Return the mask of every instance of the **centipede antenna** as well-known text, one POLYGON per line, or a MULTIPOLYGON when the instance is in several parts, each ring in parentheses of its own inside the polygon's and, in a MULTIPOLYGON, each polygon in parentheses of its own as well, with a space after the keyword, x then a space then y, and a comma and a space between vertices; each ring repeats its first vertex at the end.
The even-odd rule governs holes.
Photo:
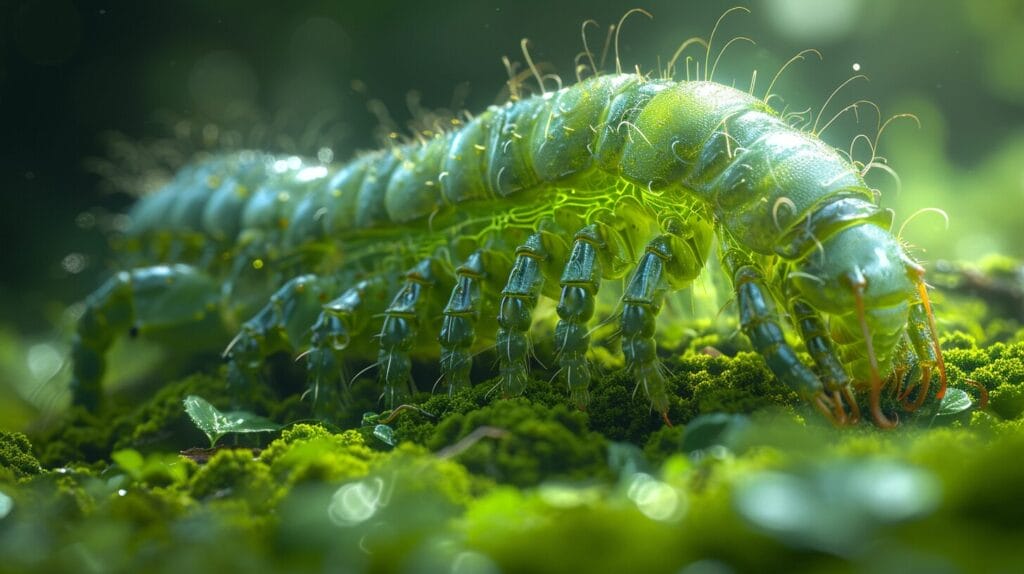
POLYGON ((543 82, 543 78, 533 61, 528 48, 528 44, 529 40, 526 38, 522 38, 520 43, 522 52, 529 68, 534 76, 537 82, 542 94, 547 94, 546 89, 543 82))
POLYGON ((848 154, 851 159, 851 162, 859 163, 862 167, 868 163, 872 163, 874 156, 873 144, 870 138, 865 134, 862 133, 855 135, 850 144, 848 154), (867 162, 860 162, 853 159, 855 144, 860 140, 864 140, 872 153, 872 158, 867 162))
POLYGON ((508 74, 508 79, 506 83, 509 90, 509 101, 516 101, 520 99, 519 90, 519 82, 517 73, 515 71, 515 67, 507 56, 502 56, 501 60, 508 74))
POLYGON ((977 381, 965 377, 964 382, 973 387, 979 392, 979 400, 978 409, 984 410, 988 405, 990 399, 988 390, 985 386, 977 381))
POLYGON ((244 331, 240 330, 230 342, 222 353, 221 358, 227 358, 233 348, 238 342, 242 338, 244 331))
POLYGON ((713 81, 715 71, 722 56, 728 48, 729 46, 738 41, 746 41, 755 46, 756 46, 756 42, 751 38, 743 36, 738 36, 729 40, 726 44, 720 51, 716 57, 711 69, 709 76, 709 80, 713 81))
MULTIPOLYGON (((576 77, 577 83, 583 82, 582 73, 587 69, 586 65, 577 62, 574 66, 574 72, 576 77)), ((582 55, 581 53, 576 56, 582 55)))
POLYGON ((874 422, 881 428, 894 428, 896 424, 888 419, 881 410, 880 400, 882 384, 872 338, 867 322, 863 296, 864 282, 855 280, 851 285, 853 291, 858 321, 860 325, 862 335, 864 339, 871 372, 871 389, 869 402, 874 422))
POLYGON ((599 69, 604 69, 607 55, 610 45, 611 45, 612 37, 616 30, 616 26, 614 24, 609 26, 606 36, 599 65, 599 69))
POLYGON ((736 11, 742 11, 749 14, 750 10, 741 6, 735 6, 725 11, 718 19, 712 30, 706 45, 705 56, 705 75, 704 80, 708 81, 712 79, 707 74, 710 63, 710 55, 715 35, 723 20, 730 14, 736 11))
POLYGON ((847 79, 834 89, 825 101, 815 118, 811 131, 812 134, 818 135, 817 127, 819 122, 827 107, 834 97, 846 86, 856 80, 863 79, 866 81, 870 81, 866 75, 862 74, 857 74, 847 79))
POLYGON ((311 347, 311 348, 301 353, 295 357, 294 362, 298 362, 300 361, 308 355, 315 349, 311 347))
POLYGON ((877 131, 871 146, 873 156, 869 163, 873 163, 877 159, 875 155, 880 139, 886 128, 894 121, 901 119, 912 119, 920 130, 922 126, 920 119, 915 114, 909 113, 900 113, 889 117, 885 122, 880 125, 877 131))
POLYGON ((620 19, 617 27, 615 31, 614 46, 615 51, 616 71, 617 74, 621 74, 622 70, 619 46, 619 35, 624 23, 628 17, 635 13, 639 13, 644 15, 653 20, 653 16, 645 10, 640 8, 633 8, 625 13, 620 19))
POLYGON ((583 53, 589 61, 592 72, 595 78, 599 75, 598 69, 594 61, 593 54, 589 47, 586 31, 587 25, 590 24, 599 27, 599 25, 595 20, 589 19, 583 22, 581 26, 581 34, 584 51, 583 53))
POLYGON ((788 60, 776 73, 767 88, 763 101, 765 103, 770 105, 770 99, 772 96, 772 89, 777 81, 789 66, 797 61, 802 61, 806 59, 805 54, 812 53, 819 57, 819 61, 823 61, 823 56, 817 49, 806 49, 799 52, 788 60))
POLYGON ((939 208, 933 207, 925 207, 916 211, 907 218, 900 227, 896 238, 902 238, 904 230, 909 223, 918 216, 927 213, 936 213, 943 218, 946 230, 948 231, 950 223, 950 220, 947 212, 939 208))
MULTIPOLYGON (((681 43, 674 53, 672 57, 669 61, 666 68, 670 79, 675 75, 675 65, 677 60, 684 51, 691 45, 701 45, 707 48, 707 43, 703 38, 697 37, 691 37, 681 43)), ((688 55, 687 60, 687 80, 689 80, 689 62, 690 58, 688 55)))
POLYGON ((563 88, 563 81, 561 77, 556 73, 551 73, 543 74, 542 78, 549 78, 553 80, 556 84, 559 91, 563 88))
POLYGON ((859 115, 859 105, 866 100, 857 100, 857 101, 846 106, 836 113, 830 119, 816 134, 819 137, 838 119, 847 112, 852 112, 858 124, 860 120, 859 115))

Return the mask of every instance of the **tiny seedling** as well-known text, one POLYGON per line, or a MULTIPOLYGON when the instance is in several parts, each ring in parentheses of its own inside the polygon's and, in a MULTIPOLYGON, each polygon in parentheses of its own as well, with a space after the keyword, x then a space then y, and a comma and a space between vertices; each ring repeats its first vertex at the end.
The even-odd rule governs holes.
POLYGON ((279 430, 282 426, 264 417, 243 411, 222 412, 204 399, 195 395, 188 395, 183 402, 185 410, 195 424, 210 439, 210 447, 214 448, 221 437, 230 433, 240 433, 273 432, 279 430))

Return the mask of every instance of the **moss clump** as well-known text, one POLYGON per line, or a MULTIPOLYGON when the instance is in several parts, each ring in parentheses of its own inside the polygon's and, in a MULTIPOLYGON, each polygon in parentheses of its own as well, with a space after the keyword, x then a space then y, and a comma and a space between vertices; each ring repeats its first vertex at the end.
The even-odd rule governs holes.
MULTIPOLYGON (((653 412, 648 401, 640 390, 634 393, 635 383, 627 373, 619 371, 608 376, 599 378, 592 383, 591 399, 587 409, 591 429, 614 441, 626 441, 636 444, 643 444, 650 433, 665 425, 658 414, 653 412)), ((687 400, 671 390, 675 388, 674 382, 669 380, 669 419, 676 423, 686 420, 689 409, 687 400)))
POLYGON ((401 486, 401 495, 410 497, 423 496, 439 496, 446 503, 460 507, 468 506, 479 493, 487 487, 486 483, 474 480, 463 465, 453 461, 435 456, 422 446, 407 443, 397 446, 391 453, 373 460, 373 472, 379 475, 389 477, 401 486))
MULTIPOLYGON (((951 383, 964 388, 978 399, 978 393, 966 382, 971 381, 982 385, 988 390, 991 412, 1008 421, 1019 419, 1024 412, 1024 342, 1004 343, 996 343, 984 348, 979 348, 973 339, 961 334, 953 338, 944 338, 944 346, 955 341, 956 347, 945 350, 944 355, 951 383)), ((994 423, 983 417, 974 416, 969 424, 991 429, 994 423)))
POLYGON ((990 392, 990 404, 992 411, 1007 420, 1016 419, 1024 412, 1024 384, 1015 384, 1007 382, 999 385, 990 392))
POLYGON ((407 409, 396 415, 395 419, 390 423, 394 428, 396 438, 401 441, 408 441, 420 444, 426 444, 432 434, 437 423, 447 417, 458 414, 465 414, 473 411, 486 403, 479 391, 486 383, 470 389, 464 389, 451 395, 444 393, 439 393, 431 395, 415 409, 407 409))
POLYGON ((760 356, 755 353, 741 353, 731 359, 711 358, 704 359, 710 367, 687 379, 693 394, 693 401, 698 413, 722 412, 748 414, 766 406, 790 406, 799 404, 799 399, 795 392, 775 380, 760 356), (724 361, 724 368, 716 374, 716 370, 721 367, 724 361))
POLYGON ((471 471, 493 476, 498 481, 524 486, 535 484, 546 478, 577 478, 582 479, 605 475, 607 471, 604 459, 606 438, 587 429, 587 415, 563 405, 551 407, 520 398, 499 401, 470 413, 451 415, 438 425, 427 445, 436 450, 453 445, 480 427, 494 427, 508 433, 502 438, 480 440, 455 457, 471 471))
POLYGON ((267 466, 253 457, 250 449, 228 449, 220 451, 211 458, 208 463, 200 468, 192 478, 189 484, 192 496, 199 500, 212 500, 228 498, 243 502, 254 512, 268 511, 278 494, 278 487, 267 466))
POLYGON ((370 462, 380 455, 366 446, 363 438, 358 431, 350 430, 335 434, 318 425, 299 424, 282 432, 282 437, 274 441, 260 454, 259 461, 269 467, 276 482, 289 486, 304 482, 336 482, 366 475, 370 470, 370 462))
POLYGON ((113 434, 115 425, 107 418, 77 405, 71 408, 64 416, 59 426, 37 438, 37 443, 41 444, 40 460, 46 467, 58 467, 65 466, 73 462, 93 462, 105 459, 112 449, 113 434))
POLYGON ((685 427, 679 425, 670 427, 666 426, 652 433, 649 437, 643 448, 643 452, 647 460, 654 465, 659 465, 671 456, 681 452, 683 436, 685 431, 685 427))
POLYGON ((27 436, 18 432, 11 432, 0 430, 0 471, 4 470, 8 471, 16 478, 22 478, 36 475, 42 473, 42 467, 32 452, 32 446, 27 436))

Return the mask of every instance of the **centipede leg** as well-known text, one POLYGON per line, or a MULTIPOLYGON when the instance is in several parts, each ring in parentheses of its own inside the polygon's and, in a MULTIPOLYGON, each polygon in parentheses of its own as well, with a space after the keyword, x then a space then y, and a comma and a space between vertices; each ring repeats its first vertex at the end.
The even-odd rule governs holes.
POLYGON ((908 319, 907 334, 921 373, 920 379, 918 384, 916 397, 911 402, 910 395, 914 385, 911 381, 901 396, 902 407, 909 412, 917 411, 927 398, 933 373, 938 363, 937 346, 933 344, 933 338, 924 304, 919 301, 911 305, 908 319))
POLYGON ((445 381, 448 394, 470 386, 470 372, 472 365, 472 348, 477 339, 477 327, 481 317, 484 303, 483 292, 486 286, 486 280, 496 274, 503 276, 501 267, 491 251, 477 250, 470 255, 463 264, 456 269, 456 281, 446 306, 443 311, 444 316, 439 337, 441 348, 441 379, 445 381))
POLYGON ((597 225, 589 225, 577 232, 573 246, 560 281, 562 289, 557 311, 560 319, 555 330, 555 336, 560 374, 568 385, 571 399, 578 408, 584 409, 589 401, 589 385, 592 378, 592 367, 586 356, 590 343, 590 337, 587 324, 595 313, 595 298, 599 290, 603 269, 600 255, 606 248, 597 225))
POLYGON ((206 274, 191 266, 178 264, 147 267, 117 273, 86 299, 84 312, 78 322, 72 345, 73 374, 70 385, 73 403, 95 409, 102 400, 101 381, 106 368, 105 356, 118 334, 127 332, 132 336, 145 335, 156 338, 181 339, 199 348, 223 336, 221 321, 216 311, 219 300, 219 286, 206 274))
POLYGON ((725 248, 722 259, 724 266, 731 275, 739 306, 741 327, 755 348, 764 358, 770 369, 779 380, 816 408, 835 424, 846 424, 850 421, 837 401, 838 397, 826 395, 823 383, 807 366, 802 363, 792 347, 786 342, 775 301, 765 282, 762 274, 740 250, 725 248))
POLYGON ((528 359, 531 348, 528 335, 532 322, 532 315, 547 278, 562 260, 560 256, 563 246, 558 238, 545 231, 539 231, 530 235, 515 251, 515 257, 505 285, 502 291, 497 320, 499 327, 496 339, 496 350, 499 358, 500 384, 503 396, 513 396, 522 394, 528 381, 528 359))
POLYGON ((834 343, 819 314, 803 299, 797 298, 792 300, 793 319, 797 326, 808 352, 818 367, 825 390, 832 394, 833 407, 841 410, 835 414, 837 420, 846 419, 852 424, 858 421, 860 417, 859 407, 850 390, 850 379, 837 354, 834 343), (849 417, 841 411, 844 401, 848 404, 850 411, 849 417))
POLYGON ((379 379, 386 408, 394 408, 413 392, 411 372, 412 368, 411 354, 419 334, 421 320, 425 319, 430 300, 430 291, 442 282, 447 282, 448 273, 439 260, 433 257, 426 257, 405 273, 405 281, 384 313, 384 318, 379 337, 380 345, 378 356, 379 379))
POLYGON ((332 395, 340 397, 341 393, 337 383, 344 380, 344 353, 350 350, 354 343, 359 344, 358 336, 365 331, 370 317, 384 310, 389 283, 384 276, 376 276, 370 279, 360 281, 340 295, 322 306, 322 311, 310 329, 310 347, 299 356, 306 362, 314 411, 319 413, 320 405, 333 401, 332 395))
POLYGON ((620 325, 626 368, 636 382, 636 389, 643 388, 646 396, 650 399, 652 408, 667 419, 668 399, 666 390, 667 380, 656 354, 656 343, 654 339, 656 318, 660 310, 668 284, 666 277, 666 265, 672 258, 671 249, 665 235, 656 238, 649 243, 625 289, 622 299, 623 307, 620 325))
POLYGON ((243 394, 262 378, 263 365, 267 356, 280 351, 294 352, 308 344, 312 333, 310 329, 315 323, 330 292, 335 288, 335 280, 308 274, 291 279, 273 294, 266 305, 242 325, 238 333, 222 354, 228 359, 228 383, 243 394))

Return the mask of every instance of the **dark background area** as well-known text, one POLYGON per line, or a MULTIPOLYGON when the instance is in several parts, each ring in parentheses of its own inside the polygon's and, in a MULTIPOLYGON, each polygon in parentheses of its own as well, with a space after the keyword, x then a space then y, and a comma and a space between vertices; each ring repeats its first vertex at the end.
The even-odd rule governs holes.
MULTIPOLYGON (((757 47, 737 42, 722 59, 715 79, 747 88, 752 68, 759 69, 759 93, 782 62, 803 48, 819 48, 826 59, 795 65, 777 85, 794 109, 819 105, 857 64, 872 82, 854 84, 831 104, 834 111, 858 97, 871 97, 888 113, 907 111, 920 115, 925 128, 895 127, 892 142, 882 144, 904 180, 900 206, 942 206, 955 217, 952 232, 917 239, 950 258, 993 249, 1021 255, 1020 241, 1004 232, 1014 229, 1015 211, 1024 208, 1024 171, 1015 182, 1012 170, 1024 112, 1024 83, 1018 61, 1024 53, 1024 4, 1016 2, 981 3, 861 0, 741 2, 651 1, 647 2, 475 0, 425 3, 396 1, 259 3, 238 1, 78 2, 67 0, 0 1, 0 198, 2 322, 27 335, 52 330, 65 306, 87 295, 116 265, 105 238, 122 223, 116 216, 195 152, 248 146, 280 152, 311 154, 329 147, 336 161, 378 144, 374 136, 381 123, 366 104, 377 99, 401 127, 410 118, 406 95, 417 90, 426 109, 451 106, 453 95, 468 86, 462 106, 475 112, 500 99, 506 75, 499 57, 523 60, 518 40, 529 36, 534 60, 548 62, 570 82, 573 56, 581 50, 579 23, 590 17, 607 27, 633 6, 651 10, 656 20, 633 16, 622 31, 620 50, 625 69, 655 70, 686 37, 709 34, 716 18, 734 4, 749 4, 754 14, 730 16, 719 33, 718 47, 737 34, 757 39, 757 47), (968 190, 954 184, 983 172, 989 157, 1011 153, 991 187, 968 190), (965 205, 991 202, 994 215, 966 220, 951 197, 965 205), (991 221, 978 245, 956 251, 949 247, 991 221)), ((866 128, 847 122, 830 131, 825 139, 838 145, 866 128)), ((599 50, 605 32, 591 27, 591 46, 599 50)))

